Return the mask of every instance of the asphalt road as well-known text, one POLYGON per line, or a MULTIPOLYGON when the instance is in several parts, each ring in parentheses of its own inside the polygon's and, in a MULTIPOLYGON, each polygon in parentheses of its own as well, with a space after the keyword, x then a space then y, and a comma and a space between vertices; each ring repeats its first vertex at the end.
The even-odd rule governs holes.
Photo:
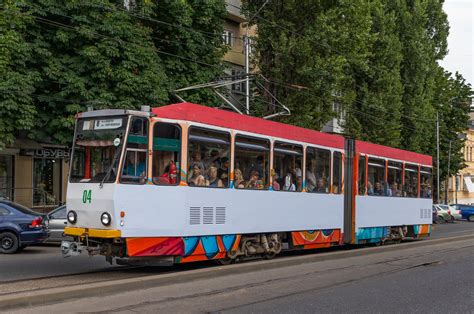
MULTIPOLYGON (((0 255, 0 283, 12 281, 76 274, 91 272, 111 271, 123 269, 122 266, 111 265, 105 261, 104 257, 100 256, 88 257, 86 253, 76 257, 72 257, 64 259, 61 254, 58 246, 49 246, 34 246, 25 248, 23 252, 12 255, 0 255)), ((432 238, 438 238, 462 235, 467 233, 474 232, 474 223, 470 223, 465 221, 461 221, 451 224, 434 225, 434 229, 432 234, 432 238)), ((147 272, 159 272, 163 270, 147 270, 147 272)), ((137 275, 131 272, 130 276, 137 275)))
MULTIPOLYGON (((53 304, 18 309, 9 313, 60 313, 64 312, 133 313, 159 313, 163 312, 184 313, 343 313, 472 313, 474 306, 474 273, 471 268, 474 263, 474 241, 470 238, 428 245, 417 242, 404 249, 384 250, 372 248, 372 253, 330 260, 310 261, 289 265, 282 264, 278 267, 270 267, 269 261, 254 262, 252 269, 238 264, 210 270, 208 275, 187 279, 182 272, 176 273, 168 282, 139 290, 122 289, 111 295, 101 295, 100 291, 87 299, 65 298, 53 304)), ((284 257, 288 260, 295 257, 284 257)))

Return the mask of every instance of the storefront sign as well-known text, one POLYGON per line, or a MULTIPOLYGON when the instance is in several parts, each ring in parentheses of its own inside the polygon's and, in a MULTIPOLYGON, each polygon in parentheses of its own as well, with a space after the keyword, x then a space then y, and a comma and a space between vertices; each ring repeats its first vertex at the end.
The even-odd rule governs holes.
POLYGON ((65 148, 42 148, 40 149, 24 149, 20 150, 20 155, 24 156, 28 156, 42 158, 49 158, 58 159, 69 158, 70 156, 70 150, 65 148))
POLYGON ((58 148, 43 148, 41 149, 36 149, 35 152, 34 156, 36 157, 45 158, 69 158, 70 156, 70 151, 66 149, 58 148))

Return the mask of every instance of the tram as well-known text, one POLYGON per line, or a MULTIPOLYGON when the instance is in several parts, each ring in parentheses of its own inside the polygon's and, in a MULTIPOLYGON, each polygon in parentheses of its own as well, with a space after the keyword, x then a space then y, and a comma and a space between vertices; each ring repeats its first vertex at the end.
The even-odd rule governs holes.
POLYGON ((100 254, 110 261, 135 265, 165 265, 198 261, 216 260, 222 263, 229 263, 246 257, 259 256, 271 258, 285 250, 303 250, 350 244, 381 243, 428 236, 431 232, 432 214, 431 184, 432 160, 430 156, 356 140, 190 103, 180 103, 143 111, 121 110, 99 110, 77 114, 67 193, 68 224, 64 232, 75 241, 63 241, 61 248, 64 256, 76 255, 86 251, 91 255, 100 254))

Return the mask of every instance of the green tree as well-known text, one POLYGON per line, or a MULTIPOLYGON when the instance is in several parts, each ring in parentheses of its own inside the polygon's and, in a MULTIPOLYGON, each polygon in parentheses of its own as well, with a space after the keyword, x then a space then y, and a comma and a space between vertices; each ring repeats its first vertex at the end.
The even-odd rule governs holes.
MULTIPOLYGON (((220 0, 185 0, 181 1, 169 0, 162 0, 153 5, 150 17, 137 14, 135 16, 145 22, 153 31, 153 41, 159 52, 165 72, 170 80, 170 91, 188 86, 210 82, 223 75, 224 69, 222 58, 227 49, 222 43, 223 19, 226 13, 225 2, 220 0)), ((180 94, 185 100, 208 105, 214 105, 219 103, 211 90, 207 89, 202 89, 180 94)))
POLYGON ((123 7, 123 1, 96 0, 75 1, 38 0, 28 2, 24 9, 35 18, 35 23, 28 30, 33 40, 40 41, 34 58, 36 67, 41 74, 41 80, 35 85, 42 95, 36 99, 38 114, 35 131, 30 134, 41 141, 51 141, 59 143, 67 143, 71 140, 75 113, 85 111, 89 105, 95 109, 112 108, 138 108, 142 105, 155 105, 166 102, 168 98, 168 80, 151 38, 151 30, 137 21, 123 7))
POLYGON ((32 44, 26 40, 28 27, 32 18, 21 13, 19 1, 4 1, 0 8, 0 149, 14 141, 16 132, 29 129, 33 126, 36 112, 34 102, 35 83, 39 78, 39 74, 31 65, 34 57, 32 44))
MULTIPOLYGON (((345 105, 354 100, 354 91, 347 73, 351 71, 350 66, 354 65, 362 71, 368 71, 367 57, 369 53, 370 31, 371 25, 367 1, 281 1, 271 1, 260 11, 255 20, 258 25, 258 37, 256 46, 258 67, 263 75, 271 81, 267 83, 267 88, 273 91, 276 97, 291 109, 292 115, 282 120, 286 122, 305 127, 319 129, 336 114, 332 111, 335 99, 340 104, 345 105)), ((247 1, 245 7, 248 16, 252 16, 262 5, 265 1, 247 1)))

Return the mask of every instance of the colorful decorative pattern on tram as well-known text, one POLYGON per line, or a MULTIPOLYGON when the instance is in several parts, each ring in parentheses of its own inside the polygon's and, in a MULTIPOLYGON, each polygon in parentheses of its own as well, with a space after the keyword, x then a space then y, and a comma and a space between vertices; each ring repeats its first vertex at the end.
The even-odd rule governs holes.
POLYGON ((432 225, 428 224, 423 224, 421 225, 415 225, 413 226, 414 230, 414 234, 418 236, 427 236, 431 233, 431 229, 432 225))
POLYGON ((366 228, 358 228, 357 232, 356 233, 356 244, 359 243, 375 243, 380 241, 381 239, 389 237, 390 233, 390 227, 370 227, 366 228))
POLYGON ((241 237, 240 235, 223 235, 221 236, 207 236, 185 237, 172 237, 150 238, 127 238, 126 242, 127 246, 128 256, 178 256, 181 262, 199 261, 225 258, 227 252, 237 250, 241 237))
POLYGON ((339 244, 342 238, 342 234, 340 229, 329 229, 325 230, 321 230, 301 231, 291 233, 294 246, 303 246, 304 249, 309 249, 329 247, 335 244, 339 244))

